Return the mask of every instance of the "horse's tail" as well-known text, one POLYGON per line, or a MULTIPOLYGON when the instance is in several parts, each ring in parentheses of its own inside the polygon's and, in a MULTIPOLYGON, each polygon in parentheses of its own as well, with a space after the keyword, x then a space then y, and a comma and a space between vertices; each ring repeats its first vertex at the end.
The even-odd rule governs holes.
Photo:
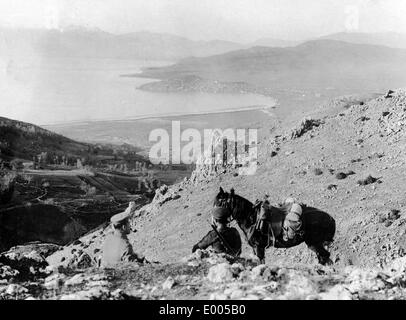
POLYGON ((329 214, 329 220, 327 234, 327 239, 324 241, 331 243, 335 240, 334 239, 336 231, 336 222, 334 218, 332 218, 329 214))

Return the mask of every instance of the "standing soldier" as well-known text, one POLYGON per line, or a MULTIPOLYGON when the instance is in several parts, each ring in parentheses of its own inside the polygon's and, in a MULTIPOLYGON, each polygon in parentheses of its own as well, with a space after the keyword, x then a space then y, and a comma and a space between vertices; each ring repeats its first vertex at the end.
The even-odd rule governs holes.
POLYGON ((105 238, 102 251, 101 265, 106 268, 113 267, 121 262, 140 262, 138 263, 146 262, 144 258, 134 253, 133 248, 129 241, 127 236, 130 232, 130 228, 128 219, 135 208, 135 203, 130 201, 128 208, 123 212, 113 216, 110 220, 112 225, 112 230, 105 238))
POLYGON ((212 226, 213 230, 209 231, 207 235, 204 237, 193 247, 192 252, 194 252, 198 249, 205 249, 211 246, 216 252, 221 253, 226 253, 235 257, 240 255, 242 245, 240 236, 236 228, 230 228, 228 225, 228 220, 230 213, 227 208, 219 207, 214 207, 212 214, 212 226))

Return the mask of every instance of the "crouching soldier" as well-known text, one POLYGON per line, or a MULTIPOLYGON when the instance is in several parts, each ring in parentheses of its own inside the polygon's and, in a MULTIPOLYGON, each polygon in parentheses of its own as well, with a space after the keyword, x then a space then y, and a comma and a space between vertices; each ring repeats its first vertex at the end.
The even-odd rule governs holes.
POLYGON ((131 201, 129 207, 123 212, 113 216, 110 220, 112 225, 112 229, 105 239, 103 245, 102 251, 101 266, 107 268, 113 267, 121 262, 137 262, 141 263, 146 262, 144 258, 136 254, 133 250, 132 246, 129 241, 127 235, 130 233, 129 218, 132 212, 135 208, 135 203, 131 201))
POLYGON ((228 225, 229 210, 225 208, 219 207, 213 208, 212 217, 212 226, 213 230, 209 231, 207 235, 205 236, 193 247, 192 252, 194 252, 198 249, 205 249, 211 246, 216 252, 220 253, 224 253, 235 256, 239 256, 241 252, 241 247, 242 245, 240 236, 236 228, 230 228, 228 225))

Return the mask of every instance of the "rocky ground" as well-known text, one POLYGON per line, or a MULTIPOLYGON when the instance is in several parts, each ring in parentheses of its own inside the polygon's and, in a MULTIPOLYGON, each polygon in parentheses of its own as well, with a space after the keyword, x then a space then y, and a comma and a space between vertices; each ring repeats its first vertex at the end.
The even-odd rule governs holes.
POLYGON ((32 252, 22 258, 6 254, 14 263, 15 268, 20 268, 21 272, 5 265, 1 265, 0 299, 24 299, 91 300, 106 299, 110 300, 145 299, 208 299, 212 300, 237 299, 273 299, 280 300, 295 299, 318 300, 391 299, 406 299, 406 257, 397 259, 383 268, 361 268, 350 266, 343 268, 316 266, 304 264, 296 264, 286 267, 275 264, 258 265, 256 261, 228 256, 207 251, 199 250, 177 263, 165 264, 156 263, 141 265, 124 263, 113 269, 101 269, 92 267, 68 269, 45 266, 45 262, 39 255, 32 252), (25 273, 21 268, 22 263, 31 267, 25 273))
POLYGON ((398 90, 386 97, 345 96, 318 107, 304 117, 299 112, 280 122, 270 117, 259 123, 258 170, 254 175, 240 175, 234 168, 214 175, 202 168, 183 182, 170 188, 163 186, 157 192, 153 201, 135 212, 131 219, 132 227, 138 230, 129 236, 135 250, 154 263, 146 265, 123 265, 114 270, 104 270, 97 268, 104 236, 110 229, 102 227, 60 250, 38 254, 37 250, 25 250, 26 254, 35 255, 42 265, 28 273, 6 259, 0 259, 2 271, 0 293, 3 298, 100 299, 156 299, 160 298, 207 299, 399 299, 405 298, 406 204, 405 192, 406 146, 406 91, 398 90), (237 260, 200 251, 189 257, 191 248, 210 228, 208 222, 211 205, 220 185, 226 189, 234 188, 236 193, 253 201, 268 194, 273 203, 277 203, 290 196, 332 214, 337 223, 336 238, 330 249, 334 264, 330 267, 323 267, 317 264, 315 255, 303 245, 290 249, 268 249, 265 265, 258 266, 250 248, 245 243, 241 258, 237 260))

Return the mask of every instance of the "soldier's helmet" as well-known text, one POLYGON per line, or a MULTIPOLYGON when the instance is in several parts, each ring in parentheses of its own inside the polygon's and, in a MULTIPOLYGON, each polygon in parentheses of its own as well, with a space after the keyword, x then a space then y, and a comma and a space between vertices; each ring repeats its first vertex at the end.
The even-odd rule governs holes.
POLYGON ((227 222, 228 218, 230 217, 231 213, 229 209, 224 207, 214 207, 212 211, 212 216, 214 220, 221 222, 227 222))

